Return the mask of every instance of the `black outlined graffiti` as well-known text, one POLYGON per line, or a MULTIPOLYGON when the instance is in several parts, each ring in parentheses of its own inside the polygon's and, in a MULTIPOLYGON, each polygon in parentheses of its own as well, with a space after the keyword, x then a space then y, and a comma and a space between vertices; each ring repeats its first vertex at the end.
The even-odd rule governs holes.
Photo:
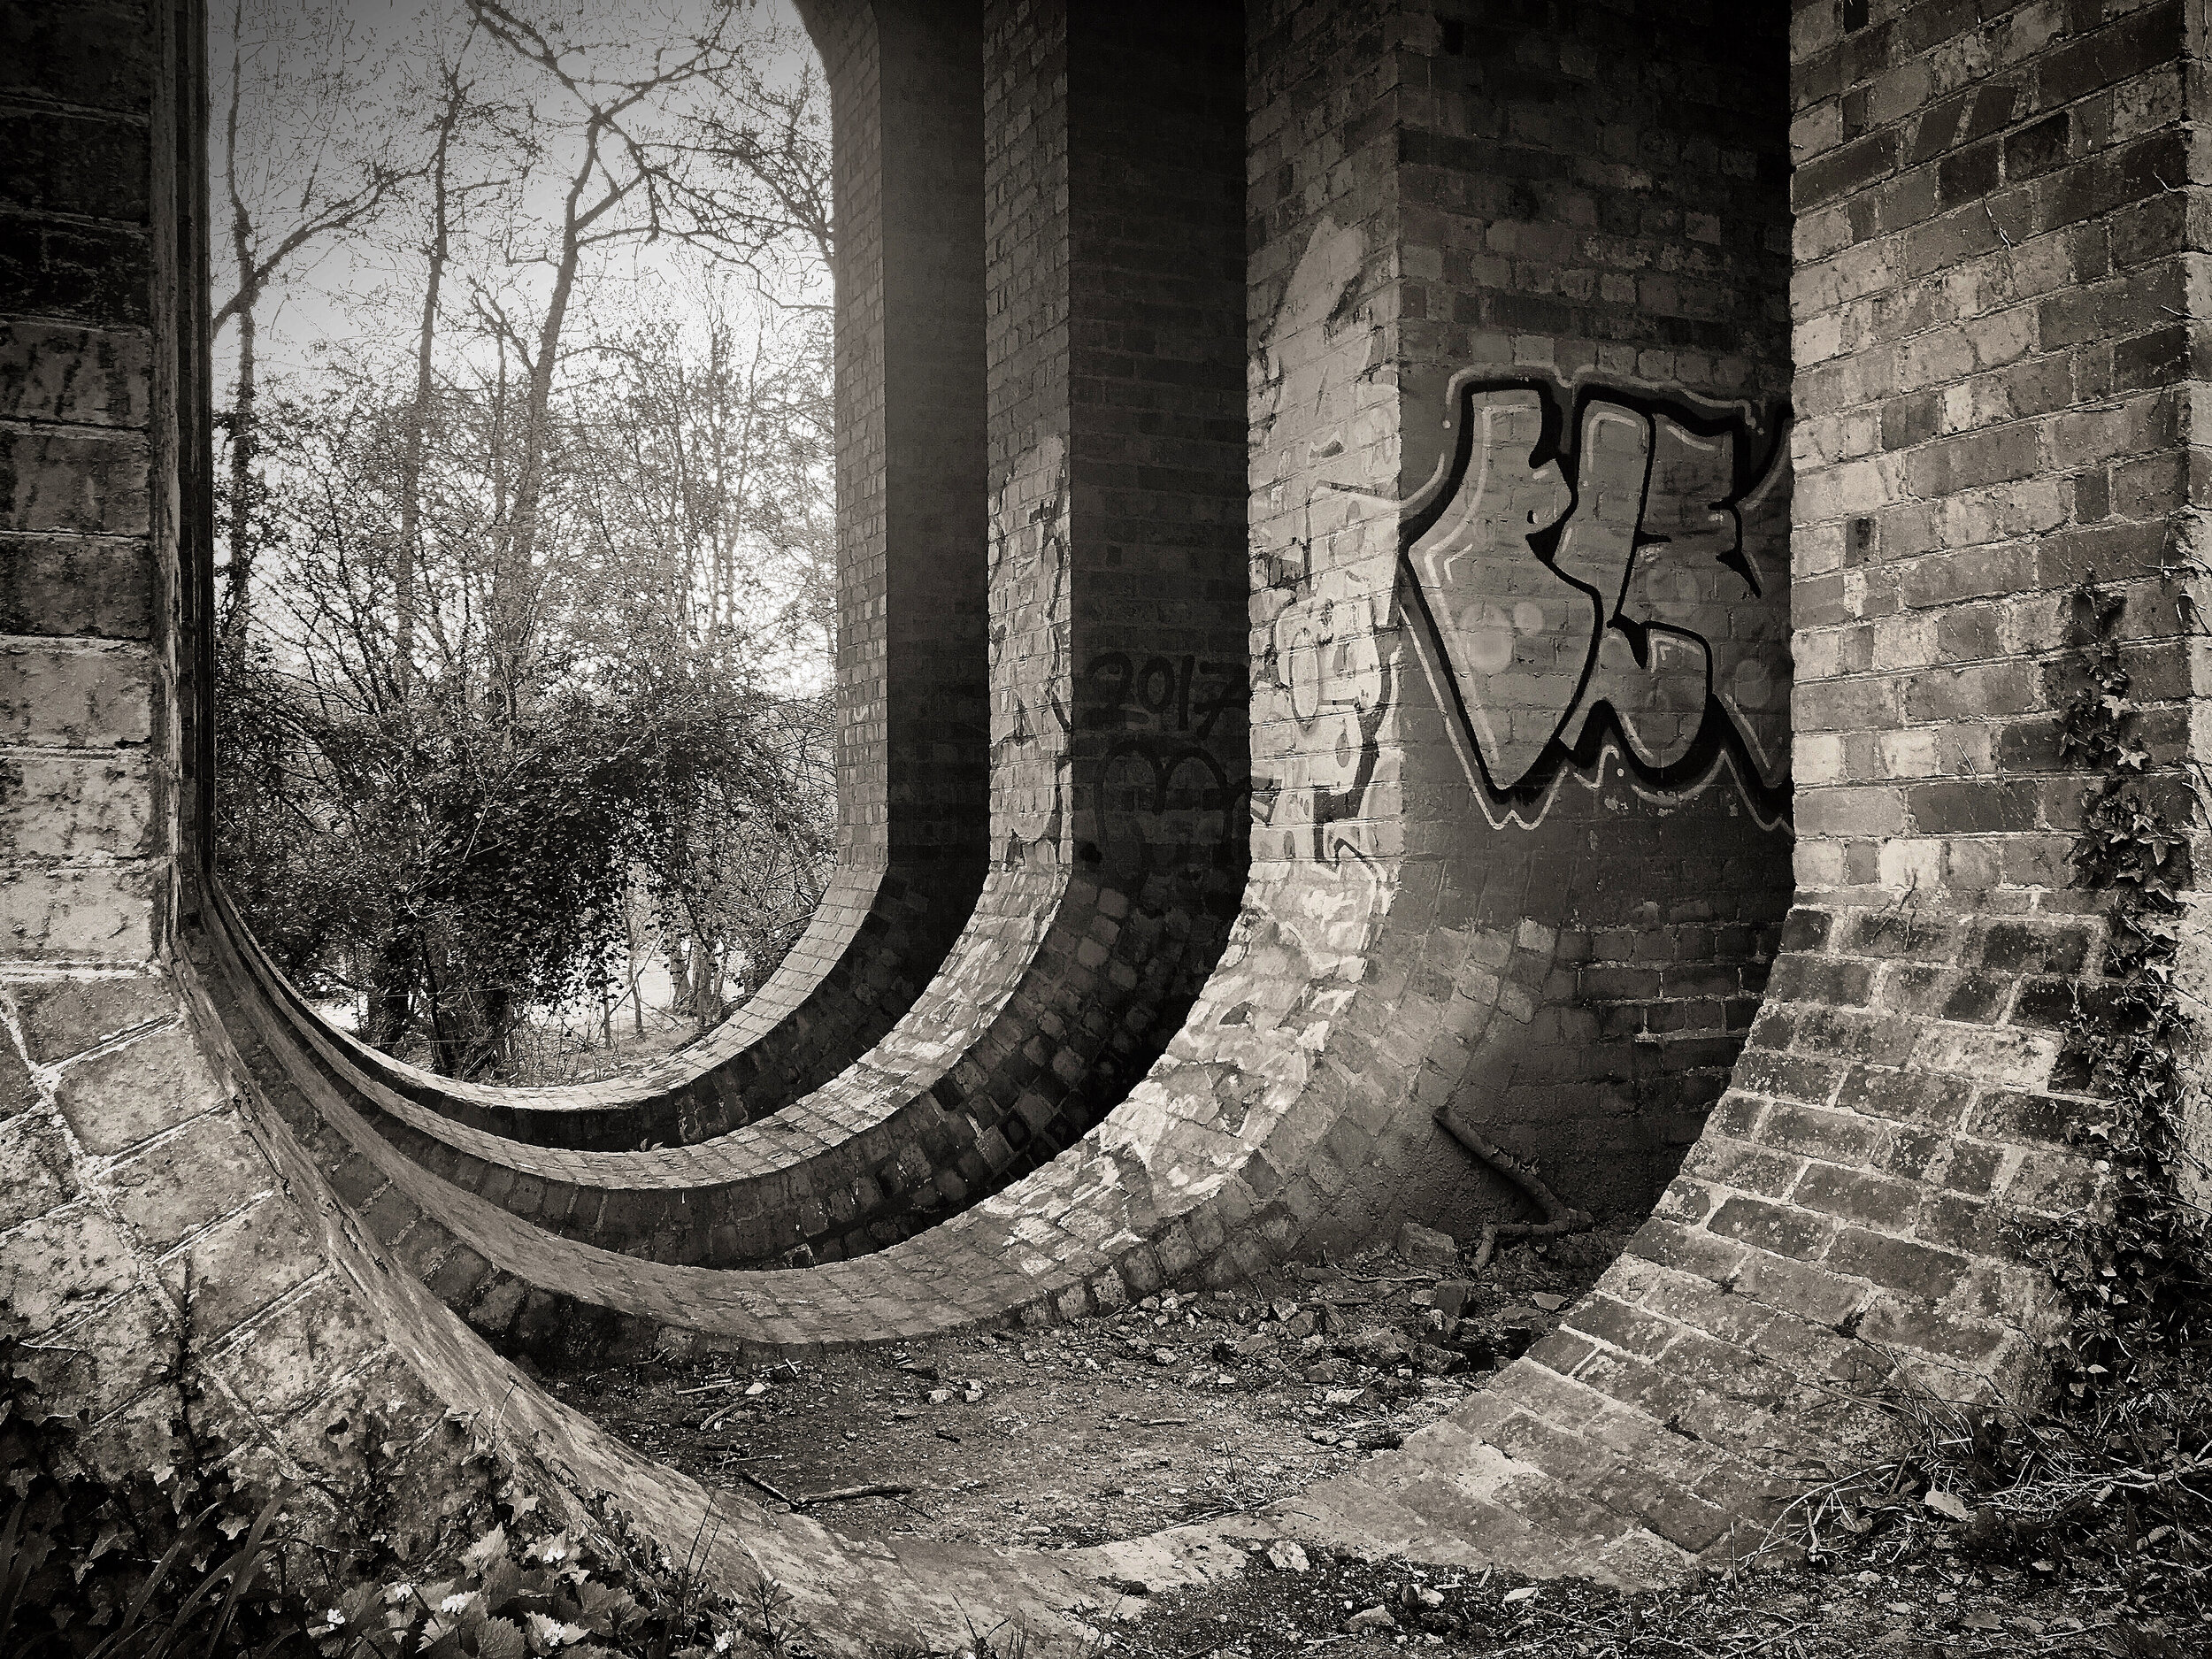
POLYGON ((1466 380, 1455 386, 1458 442, 1440 483, 1407 505, 1399 534, 1400 590, 1448 671, 1440 687, 1463 733, 1489 808, 1531 823, 1563 772, 1587 772, 1610 744, 1638 783, 1660 794, 1692 787, 1726 759, 1761 818, 1787 814, 1787 535, 1779 522, 1783 419, 1762 420, 1750 409, 1624 388, 1525 379, 1466 380))
POLYGON ((1243 663, 1201 658, 1192 654, 1135 656, 1108 651, 1093 658, 1085 669, 1078 703, 1080 729, 1115 733, 1104 757, 1101 834, 1107 846, 1132 849, 1144 871, 1233 867, 1241 861, 1233 818, 1244 810, 1249 780, 1233 778, 1206 743, 1220 721, 1245 707, 1249 697, 1243 663))

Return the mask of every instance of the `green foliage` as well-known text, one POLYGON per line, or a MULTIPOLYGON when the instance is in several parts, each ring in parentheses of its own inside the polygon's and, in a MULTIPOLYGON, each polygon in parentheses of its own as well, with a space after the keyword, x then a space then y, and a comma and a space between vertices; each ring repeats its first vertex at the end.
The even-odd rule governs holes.
MULTIPOLYGON (((614 457, 597 454, 625 410, 595 410, 563 424, 562 469, 585 505, 549 512, 547 535, 561 542, 533 572, 526 634, 494 638, 491 596, 511 581, 472 493, 482 486, 472 449, 500 414, 457 395, 436 411, 435 447, 463 457, 432 476, 435 547, 407 554, 393 543, 395 455, 417 412, 366 381, 268 410, 260 436, 279 472, 266 494, 253 626, 225 635, 218 671, 219 869, 227 888, 278 966, 308 995, 363 1005, 367 1041, 458 1077, 508 1074, 513 1030, 527 1012, 604 993, 647 910, 689 958, 740 956, 759 975, 780 958, 811 911, 828 859, 830 802, 819 702, 762 690, 759 640, 699 613, 704 578, 657 545, 615 538, 615 511, 583 511, 619 494, 614 457)), ((723 1012, 718 988, 696 1011, 704 1024, 723 1012)), ((726 558, 717 580, 741 582, 726 558)))
POLYGON ((232 739, 249 758, 276 750, 297 757, 270 787, 266 770, 242 764, 227 770, 223 787, 235 834, 225 840, 221 865, 227 885, 282 968, 312 995, 341 991, 365 969, 385 999, 389 1039, 403 1030, 403 1007, 419 1015, 438 1070, 465 1077, 497 1067, 502 1040, 522 1007, 556 1003, 607 980, 624 940, 630 867, 655 849, 676 782, 730 760, 729 727, 704 696, 647 707, 570 692, 546 698, 521 718, 489 721, 480 706, 432 694, 376 718, 324 708, 249 670, 234 674, 232 739))
POLYGON ((324 1659, 540 1659, 558 1654, 575 1659, 704 1659, 752 1640, 738 1607, 709 1592, 695 1574, 682 1571, 621 1520, 583 1540, 563 1531, 526 1541, 497 1526, 471 1544, 449 1572, 432 1580, 363 1585, 340 1605, 324 1610, 307 1629, 324 1659))
POLYGON ((175 1461, 110 1479, 86 1471, 73 1455, 80 1422, 43 1408, 28 1350, 12 1333, 0 1332, 0 1502, 8 1504, 0 1530, 0 1651, 12 1659, 187 1659, 187 1655, 305 1654, 280 1549, 282 1510, 277 1497, 258 1498, 234 1479, 218 1443, 192 1424, 182 1402, 170 1425, 175 1461))
POLYGON ((2011 1566, 2046 1584, 2062 1578, 2099 1586, 2094 1597, 2140 1645, 2124 1650, 2158 1655, 2185 1651, 2161 1638, 2161 1631, 2202 1619, 2208 1543, 2212 1545, 2212 1377, 2201 1367, 2164 1360, 2139 1368, 2128 1389, 2096 1389, 2059 1413, 2026 1411, 1945 1400, 1904 1382, 1882 1402, 1900 1432, 1893 1456, 1813 1488, 1793 1501, 1768 1548, 1794 1558, 1801 1554, 1838 1572, 1913 1560, 1916 1573, 1931 1555, 1945 1563, 1954 1582, 1975 1567, 2011 1566))

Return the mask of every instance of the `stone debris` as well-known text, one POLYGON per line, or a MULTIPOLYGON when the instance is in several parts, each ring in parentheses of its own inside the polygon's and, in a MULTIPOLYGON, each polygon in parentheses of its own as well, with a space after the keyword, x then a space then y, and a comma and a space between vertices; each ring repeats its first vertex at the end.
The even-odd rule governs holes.
MULTIPOLYGON (((1557 1321, 1535 1299, 1556 1292, 1563 1305, 1602 1267, 1601 1256, 1571 1264, 1509 1248, 1485 1276, 1425 1284, 1379 1251, 1348 1269, 1290 1270, 1243 1291, 1158 1294, 1118 1311, 1044 1330, 984 1332, 809 1365, 732 1371, 726 1360, 641 1366, 559 1385, 643 1450, 668 1458, 711 1486, 749 1486, 753 1477, 810 1502, 836 1491, 839 1530, 877 1538, 926 1537, 982 1544, 1088 1545, 1225 1512, 1252 1511, 1416 1437, 1557 1321), (1001 1449, 1034 1444, 1050 1425, 1056 1456, 1006 1461, 1001 1449), (894 1480, 926 1495, 908 1503, 872 1492, 894 1480)), ((1394 1591, 1385 1602, 1406 1629, 1425 1630, 1394 1591)))
POLYGON ((1428 1305, 1449 1320, 1458 1320, 1466 1310, 1469 1305, 1479 1297, 1481 1287, 1475 1280, 1443 1280, 1428 1292, 1428 1305))
POLYGON ((1413 1266, 1450 1270, 1459 1265, 1459 1248, 1457 1242, 1451 1235, 1409 1220, 1402 1225, 1397 1236, 1394 1252, 1404 1261, 1413 1266))
POLYGON ((1265 1553, 1268 1563, 1278 1570, 1302 1573, 1308 1571, 1310 1564, 1305 1550, 1298 1543, 1286 1540, 1279 1540, 1270 1545, 1265 1553))

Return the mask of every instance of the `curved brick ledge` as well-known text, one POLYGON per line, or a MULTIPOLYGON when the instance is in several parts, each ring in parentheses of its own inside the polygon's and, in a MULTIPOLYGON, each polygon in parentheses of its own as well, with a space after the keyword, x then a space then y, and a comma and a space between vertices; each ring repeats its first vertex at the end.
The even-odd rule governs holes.
POLYGON ((609 1153, 528 1146, 454 1122, 380 1085, 357 1066, 361 1049, 303 1005, 226 911, 223 937, 263 996, 264 1017, 287 1022, 293 1051, 311 1056, 326 1085, 426 1171, 554 1233, 655 1260, 715 1266, 760 1265, 799 1246, 830 1259, 879 1248, 1040 1166, 1095 1123, 1180 1022, 1197 982, 1218 954, 1224 924, 1200 911, 1146 909, 1145 900, 1171 903, 1199 884, 1155 877, 1136 902, 1094 880, 1048 872, 999 872, 932 987, 886 1038, 825 1087, 762 1121, 705 1141, 642 1152, 609 1153))
MULTIPOLYGON (((1600 1571, 1639 1583, 1727 1545, 1735 1529, 1767 1519, 1809 1456, 1840 1454, 1865 1424, 1850 1403, 1901 1366, 1955 1393, 1962 1375, 2017 1382, 2053 1313, 2001 1240, 2001 1216, 2050 1214, 2080 1200, 2085 1163, 2021 1133, 2024 1092, 2039 1087, 2056 1049, 2033 987, 2080 961, 2088 932, 2079 920, 1924 919, 1906 952, 1885 917, 1805 910, 1730 1095, 1652 1221, 1555 1334, 1405 1452, 1300 1500, 1319 1536, 1399 1550, 1448 1533, 1463 1558, 1600 1571), (1989 1025, 1915 1014, 1932 977, 2008 972, 2022 988, 2016 1018, 1989 1025), (1870 1007, 1839 1005, 1837 983, 1864 985, 1870 1007)), ((1037 1323, 1117 1307, 1164 1284, 1232 1283, 1307 1244, 1363 1155, 1360 1119, 1389 1111, 1413 1068, 1375 1067, 1369 1044, 1428 1018, 1416 971, 1381 982, 1367 970, 1379 956, 1419 961, 1441 885, 1417 866, 1395 883, 1311 866, 1263 873, 1227 956, 1167 1056, 1104 1125, 1044 1170, 926 1233, 864 1259, 775 1274, 654 1264, 543 1233, 426 1172, 265 1046, 242 1041, 249 1064, 324 1163, 373 1233, 471 1322, 526 1344, 595 1317, 628 1344, 687 1340, 764 1353, 913 1339, 991 1322, 1037 1323)), ((1523 977, 1544 972, 1545 941, 1523 946, 1523 977)), ((285 1041, 282 1023, 263 1020, 261 1042, 285 1041)))
POLYGON ((508 1088, 442 1078, 389 1056, 323 1021, 265 962, 256 964, 264 981, 299 1020, 319 1025, 319 1040, 388 1097, 486 1135, 534 1147, 616 1150, 707 1141, 772 1113, 825 1084, 881 1038, 914 1003, 960 933, 982 887, 983 864, 978 859, 862 870, 840 864, 809 927, 769 980, 731 1018, 684 1048, 625 1078, 596 1084, 508 1088))

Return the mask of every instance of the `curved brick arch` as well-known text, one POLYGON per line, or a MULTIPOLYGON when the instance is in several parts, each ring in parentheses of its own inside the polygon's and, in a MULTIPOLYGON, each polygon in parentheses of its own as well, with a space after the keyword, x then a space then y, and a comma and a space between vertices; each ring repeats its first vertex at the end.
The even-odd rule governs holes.
MULTIPOLYGON (((328 1029, 239 936, 238 949, 319 1065, 357 1110, 429 1171, 536 1224, 658 1260, 757 1266, 798 1248, 831 1259, 880 1248, 1046 1162, 1100 1119, 1165 1045, 1218 953, 1242 878, 1246 847, 1241 455, 1241 232, 1220 212, 1240 171, 1233 19, 1202 9, 1185 23, 1179 67, 1115 81, 1150 44, 1098 22, 995 43, 984 62, 1004 127, 1030 117, 1021 144, 984 158, 1004 207, 979 228, 1058 275, 1040 283, 1004 275, 993 283, 990 573, 994 861, 972 910, 931 984, 878 1042, 757 1122, 720 1131, 685 1099, 627 1084, 629 1110, 565 1111, 593 1133, 661 1141, 672 1107, 688 1132, 675 1147, 633 1152, 547 1146, 541 1107, 428 1079, 328 1029), (1038 218, 1015 192, 1065 180, 1071 145, 1113 162, 1070 188, 1063 211, 1038 218), (1108 93, 1116 84, 1146 87, 1141 124, 1123 125, 1108 93), (1065 55, 1071 85, 1056 90, 1027 53, 1065 55)), ((904 42, 925 20, 941 34, 958 7, 855 13, 837 27, 899 35, 869 52, 825 52, 841 84, 867 86, 886 50, 925 103, 935 72, 904 42)), ((958 211, 960 203, 911 180, 883 224, 958 211)), ((872 315, 868 244, 840 305, 872 315)), ((864 618, 879 607, 864 563, 841 602, 864 618)), ((864 420, 841 434, 841 454, 872 442, 864 420)), ((726 1072, 710 1071, 690 1094, 719 1088, 726 1072)), ((930 265, 902 280, 954 280, 930 265)))
MULTIPOLYGON (((173 272, 193 262, 190 41, 164 37, 168 9, 8 16, 34 76, 11 106, 115 157, 98 175, 15 163, 4 206, 26 252, 6 277, 5 737, 24 785, 9 797, 0 1275, 19 1317, 83 1356, 65 1375, 118 1456, 158 1435, 162 1405, 142 1359, 178 1322, 185 1263, 219 1412, 271 1467, 313 1465, 327 1413, 390 1399, 421 1429, 410 1477, 436 1487, 441 1410, 499 1406, 555 1492, 606 1486, 687 1535, 713 1504, 725 1571, 755 1551, 855 1645, 987 1605, 1050 1616, 1108 1570, 1161 1581, 1234 1568, 1233 1541, 1282 1532, 1364 1549, 1643 1580, 1718 1553, 1786 1487, 1789 1463, 1848 1440, 1850 1389, 1900 1363, 1953 1392, 2024 1376, 2056 1316, 2003 1225, 2077 1203, 2090 1173, 2056 1142, 2055 1008, 2098 961, 2098 924, 2063 877, 2078 783, 2055 752, 2062 595, 2083 571, 2130 583, 2132 649, 2154 742, 2192 743, 2188 680, 2152 580, 2185 505, 2179 411, 2190 387, 2170 311, 2182 310, 2185 39, 2177 6, 2070 22, 1899 4, 1846 32, 1839 7, 1800 7, 1793 42, 1795 910, 1731 1086, 1637 1241, 1555 1335, 1437 1427, 1279 1511, 1053 1558, 918 1548, 876 1554, 655 1471, 518 1379, 433 1297, 503 1249, 551 1255, 601 1278, 588 1300, 770 1346, 899 1333, 901 1318, 1051 1317, 1159 1278, 1218 1276, 1375 1224, 1375 1173, 1433 1169, 1427 1113, 1452 1098, 1510 1125, 1512 1087, 1477 1070, 1583 990, 1569 926, 1479 909, 1467 891, 1512 861, 1460 857, 1484 768, 1579 743, 1575 709, 1521 741, 1461 725, 1449 690, 1484 691, 1486 616, 1419 617, 1396 506, 1434 474, 1448 383, 1483 349, 1563 385, 1677 386, 1709 401, 1731 389, 1683 375, 1712 301, 1694 268, 1649 269, 1608 196, 1654 166, 1733 167, 1725 137, 1761 86, 1740 19, 1609 14, 1589 38, 1506 26, 1472 5, 1421 15, 1283 3, 1248 19, 1256 472, 1252 519, 1256 698, 1255 870, 1226 951, 1148 1078, 1083 1142, 992 1199, 872 1257, 772 1276, 685 1269, 554 1238, 428 1171, 352 1113, 199 913, 192 548, 204 533, 204 458, 188 442, 197 344, 173 272), (1546 111, 1640 111, 1590 157, 1546 111), (1715 142, 1713 155, 1650 152, 1666 128, 1715 142)), ((1708 809, 1643 795, 1700 704, 1623 694, 1607 704, 1642 764, 1577 783, 1609 820, 1708 809)), ((1051 757, 1001 751, 1010 818, 1047 801, 1051 757)), ((1687 211, 1655 244, 1714 247, 1687 211)), ((1548 900, 1574 879, 1520 870, 1524 890, 1548 900)), ((1517 637, 1575 638, 1540 613, 1517 637)), ((1006 459, 1041 455, 1027 420, 1006 459)))
POLYGON ((840 604, 835 672, 839 814, 836 867, 813 918, 782 964, 734 1015, 695 1042, 633 1077, 592 1085, 512 1089, 442 1079, 327 1029, 322 1034, 383 1092, 463 1125, 531 1146, 616 1148, 702 1141, 774 1112, 827 1081, 883 1036, 921 995, 969 918, 984 880, 988 726, 984 604, 987 494, 982 272, 980 13, 978 4, 887 4, 831 9, 807 19, 833 92, 833 182, 840 211, 836 327, 840 604))

